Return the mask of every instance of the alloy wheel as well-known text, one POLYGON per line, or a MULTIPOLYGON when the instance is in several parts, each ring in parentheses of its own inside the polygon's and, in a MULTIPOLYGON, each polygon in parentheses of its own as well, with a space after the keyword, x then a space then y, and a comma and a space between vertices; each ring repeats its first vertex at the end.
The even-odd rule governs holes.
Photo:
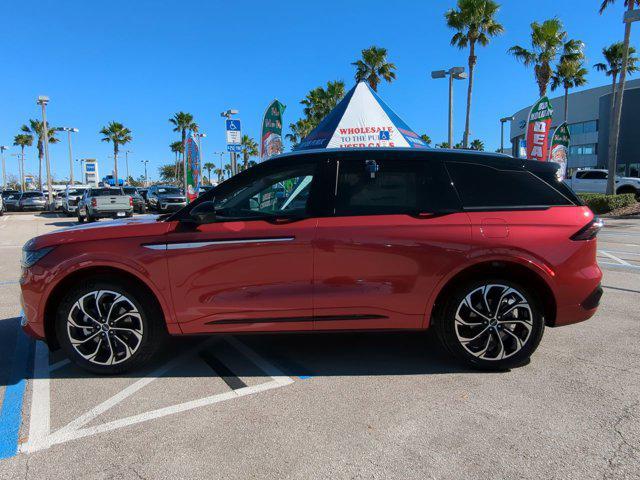
POLYGON ((458 305, 455 316, 455 329, 458 340, 464 349, 475 357, 490 361, 496 361, 508 358, 520 351, 530 338, 533 327, 533 314, 532 309, 524 295, 516 289, 510 286, 498 284, 488 284, 476 288, 466 295, 458 305))
POLYGON ((131 300, 122 294, 107 290, 98 290, 86 294, 74 303, 67 317, 67 333, 71 344, 77 353, 90 362, 101 365, 113 365, 121 363, 131 358, 139 348, 142 342, 144 331, 141 315, 131 300))

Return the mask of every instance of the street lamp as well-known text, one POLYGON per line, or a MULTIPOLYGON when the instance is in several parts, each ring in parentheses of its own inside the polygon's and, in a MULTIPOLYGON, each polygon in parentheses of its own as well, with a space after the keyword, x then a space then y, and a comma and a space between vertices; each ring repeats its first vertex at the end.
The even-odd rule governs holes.
POLYGON ((508 120, 509 122, 514 120, 514 116, 507 116, 509 117, 504 117, 500 119, 501 127, 501 135, 500 152, 503 153, 504 147, 504 125, 508 120))
POLYGON ((125 153, 126 173, 126 181, 122 183, 127 184, 128 184, 129 178, 130 178, 128 166, 128 157, 129 153, 133 153, 132 151, 128 150, 127 150, 123 153, 125 153))
POLYGON ((148 187, 148 182, 147 165, 149 162, 149 160, 143 160, 140 162, 144 164, 145 180, 145 186, 148 187))
POLYGON ((23 193, 25 190, 24 166, 24 153, 15 153, 10 155, 18 158, 18 164, 20 175, 21 189, 23 193))
POLYGON ((455 79, 460 80, 468 78, 464 67, 453 67, 448 70, 439 70, 430 72, 433 79, 445 78, 448 74, 449 78, 449 101, 448 124, 448 138, 449 148, 453 148, 453 80, 455 79))
POLYGON ((85 183, 85 179, 83 177, 83 164, 85 160, 86 159, 75 159, 76 162, 80 162, 80 183, 83 184, 85 183))
MULTIPOLYGON (((236 152, 230 151, 231 167, 233 176, 237 173, 237 156, 236 152)), ((232 116, 238 114, 240 110, 233 109, 229 109, 219 114, 223 117, 230 120, 232 116)))
POLYGON ((67 132, 68 136, 69 163, 69 181, 70 185, 74 186, 73 165, 72 143, 71 141, 71 133, 78 133, 79 129, 71 127, 60 127, 59 130, 67 132))
POLYGON ((6 171, 5 166, 4 151, 9 149, 9 147, 0 145, 0 154, 2 165, 2 173, 3 185, 3 189, 6 189, 6 171))
MULTIPOLYGON (((49 97, 41 95, 37 99, 37 104, 41 106, 42 112, 43 134, 43 139, 45 155, 46 164, 48 205, 51 207, 53 204, 53 194, 51 180, 51 175, 49 153, 48 143, 49 143, 48 127, 46 117, 46 106, 49 102, 49 97)), ((40 178, 40 185, 42 182, 40 178)))

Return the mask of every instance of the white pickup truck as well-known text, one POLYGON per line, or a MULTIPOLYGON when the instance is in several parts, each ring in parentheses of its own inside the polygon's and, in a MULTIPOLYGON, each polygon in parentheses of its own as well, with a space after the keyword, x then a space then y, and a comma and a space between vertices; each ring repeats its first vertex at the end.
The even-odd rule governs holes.
POLYGON ((100 218, 110 218, 131 217, 133 214, 133 201, 131 196, 124 194, 123 189, 121 188, 100 187, 87 189, 78 203, 77 210, 78 222, 81 223, 85 221, 92 222, 100 218))
MULTIPOLYGON (((565 179, 564 182, 574 191, 578 193, 606 193, 607 182, 608 174, 607 170, 601 169, 585 169, 575 171, 571 177, 565 179)), ((621 177, 617 176, 615 184, 616 190, 616 194, 632 193, 640 198, 640 178, 628 177, 621 177)))

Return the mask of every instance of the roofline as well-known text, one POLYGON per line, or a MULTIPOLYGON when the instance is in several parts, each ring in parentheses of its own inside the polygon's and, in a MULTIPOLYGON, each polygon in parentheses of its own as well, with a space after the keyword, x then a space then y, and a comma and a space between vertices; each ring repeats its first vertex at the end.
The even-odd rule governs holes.
POLYGON ((371 152, 398 151, 411 152, 415 153, 420 152, 424 152, 440 154, 450 154, 476 156, 490 156, 500 158, 505 158, 509 159, 514 157, 503 153, 461 149, 429 148, 395 147, 351 147, 347 148, 329 148, 307 149, 295 150, 270 157, 267 161, 293 156, 311 154, 326 154, 342 152, 371 152))

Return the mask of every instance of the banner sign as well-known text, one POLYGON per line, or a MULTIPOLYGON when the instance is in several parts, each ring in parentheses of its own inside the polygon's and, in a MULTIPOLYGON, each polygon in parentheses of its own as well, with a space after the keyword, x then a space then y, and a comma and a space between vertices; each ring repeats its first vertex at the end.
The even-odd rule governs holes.
POLYGON ((263 117, 260 148, 260 156, 263 161, 272 156, 283 152, 282 133, 283 114, 286 107, 276 99, 268 106, 263 117))
POLYGON ((565 179, 567 168, 568 150, 570 141, 570 134, 567 123, 565 121, 555 129, 551 142, 549 160, 560 165, 557 175, 560 180, 565 179))
POLYGON ((528 118, 526 138, 527 159, 542 161, 548 161, 549 139, 549 135, 552 119, 553 110, 549 100, 546 96, 539 99, 532 107, 528 118))
POLYGON ((201 176, 200 155, 198 144, 194 132, 189 132, 185 142, 186 183, 186 190, 185 194, 187 202, 191 202, 197 198, 200 185, 201 176))

